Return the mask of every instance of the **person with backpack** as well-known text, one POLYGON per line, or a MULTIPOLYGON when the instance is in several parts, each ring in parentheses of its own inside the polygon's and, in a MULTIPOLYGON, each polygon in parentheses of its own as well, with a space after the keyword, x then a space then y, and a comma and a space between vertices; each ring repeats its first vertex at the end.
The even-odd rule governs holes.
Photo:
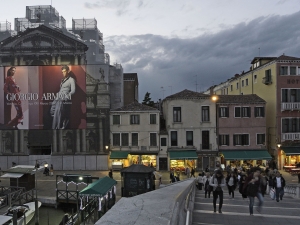
POLYGON ((211 191, 213 190, 213 187, 209 185, 211 178, 211 176, 209 172, 208 173, 207 171, 206 176, 203 177, 203 181, 205 193, 205 198, 207 198, 207 194, 208 194, 208 198, 210 198, 211 191))
POLYGON ((213 202, 214 212, 216 212, 216 203, 218 196, 219 198, 219 213, 222 213, 223 197, 223 191, 222 187, 226 186, 224 176, 221 170, 217 170, 211 179, 209 185, 213 187, 213 202))

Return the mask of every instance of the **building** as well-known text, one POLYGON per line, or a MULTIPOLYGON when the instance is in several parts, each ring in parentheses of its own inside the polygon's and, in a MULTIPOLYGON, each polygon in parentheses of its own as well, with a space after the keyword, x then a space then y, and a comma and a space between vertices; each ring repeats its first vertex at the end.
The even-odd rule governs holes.
POLYGON ((124 105, 127 105, 133 102, 137 101, 137 102, 139 101, 138 88, 139 83, 138 82, 138 78, 137 73, 125 73, 123 74, 124 78, 124 105))
MULTIPOLYGON (((77 125, 70 129, 51 129, 51 125, 39 124, 37 120, 43 120, 43 115, 48 116, 46 108, 40 107, 30 107, 25 104, 24 109, 24 115, 27 121, 17 126, 18 129, 7 129, 4 112, 0 111, 0 163, 2 169, 9 168, 12 163, 34 165, 36 161, 45 161, 49 164, 53 164, 54 168, 58 170, 108 170, 108 152, 105 148, 109 143, 110 134, 109 112, 110 108, 118 108, 123 106, 123 70, 120 64, 110 65, 109 54, 105 53, 105 48, 103 44, 103 34, 98 30, 96 19, 72 19, 72 28, 68 29, 65 20, 52 5, 42 5, 38 6, 26 6, 26 18, 16 18, 14 30, 8 21, 0 24, 0 65, 4 67, 0 74, 4 78, 0 80, 1 89, 4 85, 4 79, 9 66, 17 66, 17 71, 26 74, 27 79, 25 83, 18 80, 22 90, 32 91, 53 87, 47 83, 43 83, 39 74, 49 69, 55 69, 55 72, 48 71, 48 82, 61 82, 61 65, 69 65, 71 69, 80 80, 76 89, 79 96, 76 101, 79 111, 73 111, 72 118, 77 116, 77 125), (30 127, 29 121, 35 121, 37 126, 44 126, 49 128, 43 129, 30 127), (36 81, 32 78, 32 74, 37 77, 36 81), (28 114, 29 111, 38 114, 28 114), (43 86, 39 86, 42 82, 43 86)), ((0 98, 4 100, 4 93, 0 92, 0 98)), ((2 100, 0 104, 4 104, 2 100)))
POLYGON ((110 111, 110 120, 111 122, 110 127, 111 131, 110 138, 111 142, 109 147, 110 153, 110 165, 113 169, 117 169, 135 164, 141 164, 155 167, 159 170, 159 165, 158 165, 160 150, 159 142, 160 122, 159 117, 160 113, 158 109, 141 104, 137 102, 134 102, 121 108, 115 109, 110 111))
MULTIPOLYGON (((265 115, 266 115, 267 130, 266 135, 266 145, 269 152, 276 160, 279 168, 281 168, 285 165, 290 165, 300 161, 300 146, 299 142, 300 138, 299 122, 300 117, 299 110, 299 74, 300 58, 283 55, 277 57, 256 57, 252 60, 250 70, 236 75, 225 82, 211 88, 214 94, 220 95, 225 93, 229 95, 256 94, 267 102, 265 115)), ((211 93, 210 89, 205 93, 211 93)))
MULTIPOLYGON (((167 97, 162 101, 163 116, 165 120, 167 134, 168 135, 167 145, 169 169, 192 167, 201 171, 208 166, 213 170, 216 166, 216 162, 220 160, 218 156, 218 146, 216 140, 216 104, 212 100, 210 95, 208 95, 188 90, 184 90, 182 91, 167 97)), ((162 143, 165 140, 161 140, 162 143)))
POLYGON ((221 164, 227 167, 228 165, 232 167, 242 166, 246 167, 250 164, 254 166, 259 165, 267 165, 267 160, 272 159, 266 148, 266 117, 265 112, 266 102, 261 98, 254 94, 249 95, 219 95, 216 102, 217 106, 217 121, 218 147, 221 154, 221 164))

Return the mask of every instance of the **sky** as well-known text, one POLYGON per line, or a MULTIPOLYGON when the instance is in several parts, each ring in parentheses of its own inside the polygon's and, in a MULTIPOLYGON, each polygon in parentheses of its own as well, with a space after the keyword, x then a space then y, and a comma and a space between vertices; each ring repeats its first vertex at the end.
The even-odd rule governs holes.
POLYGON ((278 57, 283 54, 300 58, 300 0, 159 0, 51 0, 11 0, 1 2, 2 13, 1 11, 0 21, 10 21, 14 28, 14 18, 25 18, 26 6, 45 5, 52 5, 67 22, 67 27, 72 27, 72 19, 93 18, 97 20, 98 29, 103 33, 105 50, 110 56, 111 64, 118 63, 122 65, 124 73, 137 73, 139 81, 139 102, 143 100, 147 91, 154 102, 185 89, 201 92, 206 90, 211 86, 225 81, 238 73, 249 70, 252 59, 259 56, 266 57, 278 57))

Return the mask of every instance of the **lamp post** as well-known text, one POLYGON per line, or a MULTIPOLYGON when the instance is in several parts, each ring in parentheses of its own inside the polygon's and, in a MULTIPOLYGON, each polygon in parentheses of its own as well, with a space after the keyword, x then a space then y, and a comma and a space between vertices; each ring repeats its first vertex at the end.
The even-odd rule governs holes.
POLYGON ((45 161, 41 162, 43 163, 38 163, 38 161, 36 161, 35 170, 34 175, 35 173, 35 225, 39 225, 39 210, 38 203, 37 184, 37 172, 41 169, 43 168, 40 168, 40 164, 44 164, 44 169, 48 167, 48 163, 45 161))
POLYGON ((277 144, 278 150, 277 156, 278 158, 278 169, 281 169, 281 147, 280 149, 281 145, 282 144, 277 144))
MULTIPOLYGON (((211 99, 215 104, 215 127, 216 125, 215 129, 216 141, 217 151, 219 154, 219 143, 218 132, 219 132, 218 129, 218 109, 217 104, 218 96, 216 95, 212 95, 211 99)), ((220 160, 219 164, 221 167, 221 159, 218 160, 220 160)), ((217 163, 215 159, 215 164, 216 164, 215 166, 217 167, 217 163)), ((218 153, 217 157, 219 157, 219 155, 218 153)))

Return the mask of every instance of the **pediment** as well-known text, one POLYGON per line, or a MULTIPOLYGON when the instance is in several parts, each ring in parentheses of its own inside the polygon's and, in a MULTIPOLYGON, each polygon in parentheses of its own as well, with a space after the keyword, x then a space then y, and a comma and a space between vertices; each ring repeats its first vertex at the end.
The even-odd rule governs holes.
POLYGON ((81 41, 77 39, 70 34, 65 33, 68 31, 63 32, 60 30, 56 29, 43 25, 35 28, 29 28, 23 32, 21 32, 17 35, 3 40, 1 46, 2 51, 6 49, 11 51, 12 48, 15 49, 42 48, 46 49, 51 48, 58 49, 62 48, 66 49, 70 48, 75 49, 80 49, 83 51, 87 51, 87 46, 81 41))

